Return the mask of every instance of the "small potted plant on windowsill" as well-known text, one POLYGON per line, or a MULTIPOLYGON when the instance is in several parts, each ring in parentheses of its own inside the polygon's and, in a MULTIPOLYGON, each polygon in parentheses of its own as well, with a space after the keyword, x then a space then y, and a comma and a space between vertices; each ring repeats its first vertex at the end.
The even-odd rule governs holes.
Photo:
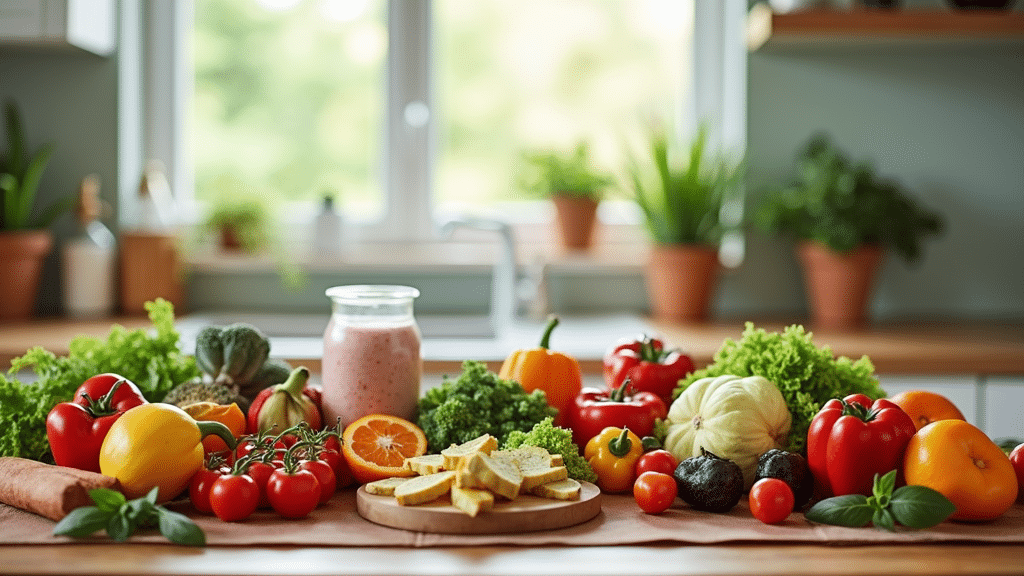
POLYGON ((27 150, 20 114, 14 102, 8 101, 5 108, 7 148, 0 159, 0 320, 26 320, 32 316, 44 260, 53 246, 53 237, 48 228, 53 221, 70 207, 70 199, 65 197, 39 212, 36 202, 40 180, 54 149, 53 144, 45 144, 32 154, 27 150))
POLYGON ((558 228, 563 248, 584 251, 592 247, 598 206, 604 195, 605 188, 611 183, 610 178, 592 167, 588 147, 585 143, 579 143, 571 153, 562 153, 550 151, 523 154, 527 166, 523 176, 523 187, 540 196, 550 198, 555 206, 558 228))
POLYGON ((813 323, 823 328, 844 330, 861 326, 867 321, 867 307, 877 271, 886 251, 894 251, 910 264, 920 259, 922 238, 941 232, 943 222, 938 215, 923 208, 896 183, 879 179, 869 164, 854 165, 825 135, 815 135, 798 154, 796 176, 789 185, 768 191, 757 208, 755 220, 764 231, 794 237, 797 242, 797 251, 803 270, 813 323))
POLYGON ((214 205, 205 222, 206 229, 218 234, 220 249, 231 252, 243 252, 249 254, 257 254, 267 249, 271 241, 271 221, 268 208, 258 200, 243 198, 223 199, 214 205))
POLYGON ((719 273, 718 249, 724 229, 721 219, 722 205, 741 182, 742 174, 739 163, 732 163, 724 159, 709 161, 705 157, 707 142, 706 131, 700 130, 691 145, 686 164, 673 162, 667 133, 656 129, 650 140, 650 155, 643 166, 634 161, 629 177, 634 199, 642 210, 646 226, 653 243, 646 274, 646 283, 654 316, 670 320, 688 322, 702 322, 708 318, 710 303, 719 273))

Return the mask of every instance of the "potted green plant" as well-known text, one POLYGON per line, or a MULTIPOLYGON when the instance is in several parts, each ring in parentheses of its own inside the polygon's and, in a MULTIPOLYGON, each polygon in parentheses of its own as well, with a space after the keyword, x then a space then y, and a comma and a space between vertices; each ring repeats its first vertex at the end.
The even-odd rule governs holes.
POLYGON ((232 198, 222 200, 213 206, 205 221, 205 229, 218 234, 220 248, 229 251, 237 251, 254 254, 265 250, 271 242, 271 220, 268 208, 260 201, 248 198, 232 198))
POLYGON ((867 318, 867 306, 876 274, 885 251, 893 251, 910 264, 920 259, 922 239, 943 230, 940 216, 922 207, 896 183, 879 178, 871 165, 864 163, 854 165, 825 135, 814 135, 798 154, 795 177, 787 186, 769 190, 758 206, 755 217, 757 224, 767 232, 794 237, 797 242, 797 252, 802 266, 813 321, 818 326, 834 329, 850 329, 863 325, 867 318))
POLYGON ((68 201, 57 201, 41 211, 36 204, 39 183, 54 149, 53 144, 45 144, 32 153, 27 148, 21 117, 15 102, 7 101, 5 108, 7 148, 0 159, 0 320, 25 320, 32 316, 44 259, 53 246, 53 236, 47 227, 68 208, 68 201))
POLYGON ((629 176, 634 198, 644 215, 646 227, 653 243, 646 274, 646 283, 654 316, 670 320, 696 322, 707 320, 710 302, 718 276, 718 249, 724 230, 721 218, 722 206, 741 181, 742 173, 739 163, 732 163, 725 159, 709 160, 705 158, 707 143, 706 131, 701 128, 692 143, 685 162, 677 162, 672 156, 667 133, 655 129, 650 140, 650 156, 643 166, 634 160, 629 176))
POLYGON ((592 167, 588 146, 581 142, 569 153, 550 151, 524 153, 527 166, 522 178, 524 188, 540 196, 550 198, 555 206, 557 224, 562 245, 569 250, 586 250, 592 247, 597 210, 606 188, 611 182, 610 178, 592 167))

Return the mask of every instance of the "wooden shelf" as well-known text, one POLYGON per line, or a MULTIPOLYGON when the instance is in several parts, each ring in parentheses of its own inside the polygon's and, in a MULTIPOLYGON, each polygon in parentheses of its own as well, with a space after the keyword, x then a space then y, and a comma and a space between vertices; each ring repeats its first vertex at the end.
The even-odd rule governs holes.
POLYGON ((747 34, 748 46, 751 51, 779 47, 809 47, 923 44, 928 45, 965 44, 1024 45, 1024 13, 993 10, 934 11, 914 10, 873 10, 863 9, 844 11, 814 9, 781 14, 773 13, 765 3, 753 6, 748 16, 747 34))

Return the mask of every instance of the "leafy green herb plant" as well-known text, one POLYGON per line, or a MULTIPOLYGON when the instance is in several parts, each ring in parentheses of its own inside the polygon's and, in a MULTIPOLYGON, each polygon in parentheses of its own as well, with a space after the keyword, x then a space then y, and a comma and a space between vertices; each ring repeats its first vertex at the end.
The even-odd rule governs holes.
POLYGON ((577 196, 599 201, 603 198, 605 190, 611 183, 610 177, 593 167, 588 145, 580 142, 571 153, 552 151, 539 151, 524 153, 526 165, 522 179, 522 186, 527 190, 541 197, 549 197, 555 195, 577 196))
POLYGON ((7 101, 5 108, 5 119, 7 139, 7 149, 0 159, 0 231, 27 230, 45 228, 70 207, 70 197, 55 202, 34 217, 35 202, 40 180, 54 150, 53 143, 45 144, 33 153, 28 152, 20 113, 14 101, 7 101))
POLYGON ((650 156, 643 165, 634 159, 628 176, 634 198, 644 215, 646 227, 653 241, 660 245, 697 244, 717 246, 723 234, 722 209, 732 190, 740 185, 742 178, 741 165, 731 163, 724 159, 714 161, 706 159, 707 137, 706 131, 701 129, 691 145, 686 165, 678 165, 673 159, 667 134, 661 130, 654 130, 650 143, 650 156))
POLYGON ((890 248, 909 263, 920 259, 922 238, 942 231, 942 221, 939 215, 923 208, 896 183, 881 180, 869 164, 854 164, 824 135, 815 135, 799 153, 794 178, 788 185, 768 191, 756 209, 754 219, 757 226, 770 233, 790 235, 801 240, 810 240, 824 245, 838 252, 847 252, 863 244, 877 245, 890 248))
POLYGON ((132 500, 127 500, 124 495, 117 491, 103 488, 90 490, 89 494, 95 504, 94 506, 83 506, 72 511, 54 527, 54 535, 77 537, 86 537, 105 529, 109 537, 116 542, 124 542, 139 529, 155 527, 169 540, 176 544, 192 546, 204 546, 206 542, 204 532, 187 516, 167 509, 156 504, 158 488, 154 487, 146 496, 132 500))
POLYGON ((873 374, 874 368, 870 360, 865 356, 856 361, 843 357, 835 358, 828 347, 818 348, 813 342, 811 334, 798 325, 789 326, 781 333, 756 329, 753 323, 747 322, 741 340, 726 339, 715 355, 712 364, 695 371, 681 381, 672 396, 677 397, 688 386, 700 378, 727 375, 742 377, 759 375, 774 383, 780 389, 792 416, 792 421, 787 450, 800 453, 805 448, 810 422, 827 400, 855 393, 862 393, 872 398, 879 398, 885 395, 873 374))
POLYGON ((955 505, 942 494, 929 487, 910 485, 895 489, 896 469, 882 476, 875 475, 872 495, 853 494, 834 497, 820 501, 805 513, 805 517, 812 522, 849 527, 862 527, 870 523, 880 530, 895 531, 896 523, 912 529, 921 529, 933 527, 948 519, 956 510, 955 505))
POLYGON ((256 253, 269 246, 272 242, 271 221, 269 210, 264 204, 257 200, 245 198, 239 199, 227 199, 214 206, 206 219, 205 225, 208 231, 219 232, 229 228, 235 235, 242 250, 248 253, 256 253))

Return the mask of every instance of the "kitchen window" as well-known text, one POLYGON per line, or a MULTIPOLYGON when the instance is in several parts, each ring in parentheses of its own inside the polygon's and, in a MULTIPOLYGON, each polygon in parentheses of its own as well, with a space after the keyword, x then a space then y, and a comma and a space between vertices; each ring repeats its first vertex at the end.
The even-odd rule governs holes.
MULTIPOLYGON (((161 112, 148 130, 149 156, 163 159, 169 167, 185 218, 198 222, 203 206, 230 194, 265 196, 289 207, 278 211, 298 224, 311 221, 324 195, 333 195, 347 226, 364 240, 417 241, 435 238, 438 224, 460 214, 497 217, 524 225, 545 223, 551 216, 547 203, 527 197, 516 185, 522 151, 541 148, 570 149, 577 141, 589 141, 598 164, 621 176, 630 154, 642 154, 644 132, 651 121, 675 122, 682 141, 694 133, 699 118, 711 125, 713 138, 730 151, 742 150, 745 66, 742 30, 746 7, 741 0, 707 3, 684 0, 478 0, 192 0, 188 2, 148 5, 150 62, 157 63, 149 80, 149 105, 161 112), (173 87, 159 86, 173 69, 173 87)), ((638 236, 638 213, 622 193, 602 207, 602 220, 638 236)))

